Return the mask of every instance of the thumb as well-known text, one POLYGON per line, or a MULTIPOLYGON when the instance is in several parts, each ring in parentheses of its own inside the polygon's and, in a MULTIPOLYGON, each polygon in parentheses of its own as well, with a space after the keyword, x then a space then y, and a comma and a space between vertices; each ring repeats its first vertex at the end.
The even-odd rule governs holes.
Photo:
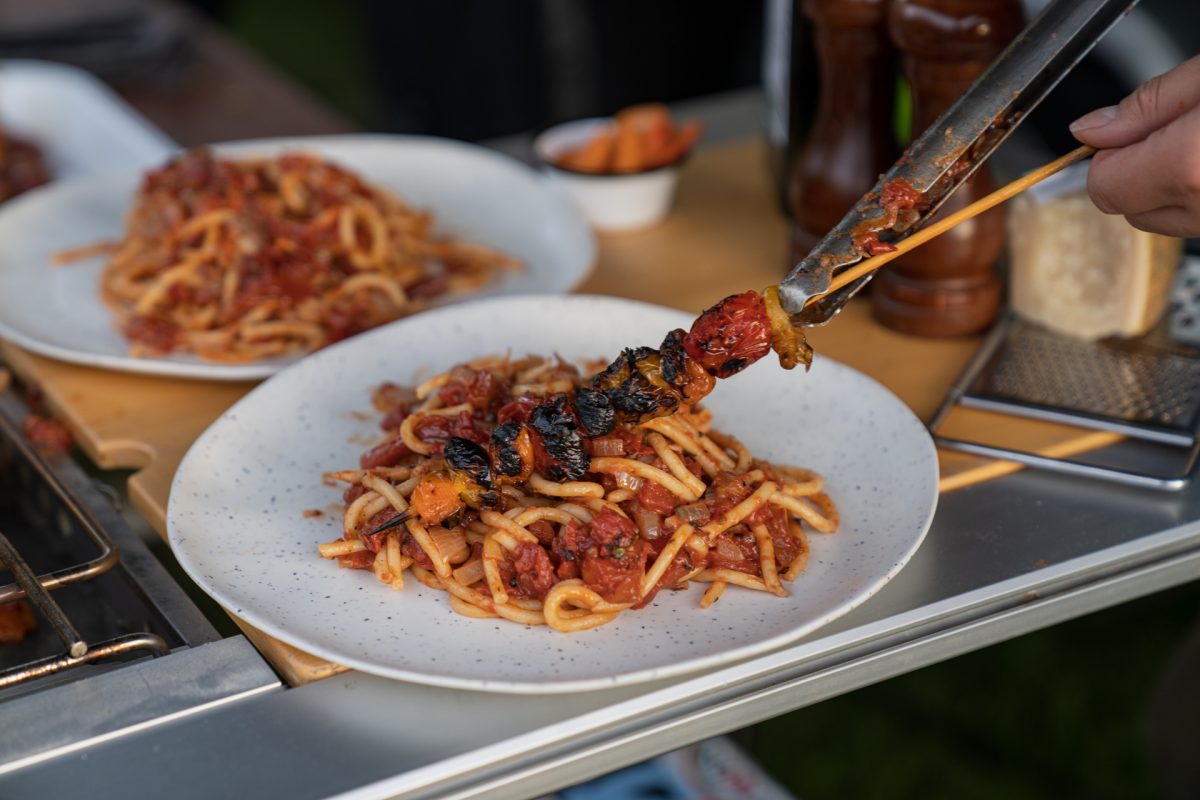
POLYGON ((1141 141, 1154 131, 1165 126, 1189 110, 1200 105, 1200 56, 1196 56, 1171 70, 1144 83, 1117 105, 1095 110, 1072 123, 1069 129, 1080 142, 1101 149, 1123 147, 1141 141))

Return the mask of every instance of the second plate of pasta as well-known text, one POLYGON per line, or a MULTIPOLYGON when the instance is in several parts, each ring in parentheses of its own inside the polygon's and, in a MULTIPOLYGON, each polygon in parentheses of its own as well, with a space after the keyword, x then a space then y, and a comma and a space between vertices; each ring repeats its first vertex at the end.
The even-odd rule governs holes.
MULTIPOLYGON (((248 394, 197 440, 176 475, 168 511, 169 541, 182 566, 198 584, 237 615, 291 645, 342 664, 398 679, 477 690, 534 693, 597 689, 675 675, 741 658, 790 642, 847 612, 879 590, 912 556, 928 528, 937 499, 937 460, 925 427, 898 399, 871 379, 819 355, 810 373, 782 370, 768 359, 718 385, 698 409, 643 428, 622 426, 590 441, 589 477, 571 483, 559 473, 570 447, 555 449, 554 414, 520 395, 568 392, 579 380, 572 365, 605 362, 626 347, 657 344, 667 331, 691 324, 681 312, 613 298, 533 296, 497 299, 433 310, 320 351, 248 394), (444 509, 445 524, 382 529, 411 503, 431 522, 445 462, 467 463, 441 447, 468 438, 513 442, 511 455, 523 453, 521 419, 543 451, 531 476, 496 482, 504 498, 484 498, 478 513, 460 505, 444 509), (493 357, 444 378, 438 373, 485 356, 493 357), (422 388, 416 398, 384 383, 422 388), (809 491, 815 472, 825 483, 809 491)), ((493 465, 502 471, 505 452, 495 451, 493 465)))
POLYGON ((41 354, 76 363, 135 372, 220 380, 262 379, 307 352, 391 320, 438 305, 487 295, 566 292, 583 280, 595 257, 594 238, 571 204, 535 172, 513 160, 477 146, 431 138, 369 135, 265 140, 224 145, 186 155, 151 172, 127 171, 62 183, 29 194, 0 211, 0 336, 41 354))

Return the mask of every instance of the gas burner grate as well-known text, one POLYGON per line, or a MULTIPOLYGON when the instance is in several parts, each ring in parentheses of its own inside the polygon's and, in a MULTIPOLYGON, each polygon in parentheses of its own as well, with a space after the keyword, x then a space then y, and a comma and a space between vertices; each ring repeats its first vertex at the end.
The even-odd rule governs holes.
MULTIPOLYGON (((14 582, 0 587, 0 603, 29 601, 38 622, 48 624, 65 649, 49 656, 25 658, 0 670, 0 690, 84 664, 94 664, 138 651, 157 656, 169 652, 170 647, 160 635, 146 631, 127 632, 89 642, 63 607, 52 595, 53 591, 97 579, 120 564, 120 549, 90 513, 63 484, 57 475, 23 437, 11 418, 0 408, 0 449, 7 479, 27 505, 43 506, 44 516, 54 521, 42 525, 46 539, 82 531, 98 551, 93 557, 38 573, 6 533, 0 530, 0 570, 13 574, 14 582)), ((4 644, 5 661, 30 650, 18 644, 4 644)))

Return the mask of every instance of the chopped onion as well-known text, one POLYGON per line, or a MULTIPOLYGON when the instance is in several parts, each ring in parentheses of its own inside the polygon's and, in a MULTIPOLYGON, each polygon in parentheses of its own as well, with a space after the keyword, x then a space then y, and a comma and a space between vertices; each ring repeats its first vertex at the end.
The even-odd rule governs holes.
POLYGON ((720 557, 727 561, 740 561, 744 559, 744 555, 741 549, 725 538, 722 537, 717 540, 715 548, 720 557))
POLYGON ((625 448, 624 441, 617 437, 603 437, 592 440, 592 454, 597 457, 619 457, 625 455, 625 448))
POLYGON ((485 575, 482 559, 474 559, 459 567, 452 572, 453 576, 457 581, 465 586, 470 586, 478 581, 483 580, 485 575))
POLYGON ((639 491, 643 484, 643 479, 639 477, 631 475, 623 471, 619 471, 614 474, 615 481, 618 486, 635 492, 639 491))
POLYGON ((446 557, 447 561, 452 564, 461 563, 467 559, 470 553, 470 548, 466 539, 464 530, 460 527, 448 529, 438 526, 434 526, 429 529, 429 535, 442 555, 446 557))
POLYGON ((684 522, 695 525, 706 523, 711 517, 711 510, 707 504, 703 502, 697 502, 677 507, 674 512, 684 522))
POLYGON ((660 515, 646 509, 637 503, 633 503, 630 509, 634 520, 638 526, 641 536, 648 540, 655 540, 661 535, 662 527, 662 519, 660 515))

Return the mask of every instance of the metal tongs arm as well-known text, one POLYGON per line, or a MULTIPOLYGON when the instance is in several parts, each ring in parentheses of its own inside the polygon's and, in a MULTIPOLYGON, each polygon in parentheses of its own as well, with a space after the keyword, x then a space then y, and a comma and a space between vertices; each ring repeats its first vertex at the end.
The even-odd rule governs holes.
POLYGON ((890 243, 905 238, 931 218, 953 191, 967 179, 1095 44, 1138 0, 1054 0, 1006 49, 985 73, 905 151, 899 160, 791 272, 779 286, 781 303, 799 325, 821 325, 831 320, 870 279, 870 274, 830 293, 832 278, 868 256, 871 241, 890 243))

